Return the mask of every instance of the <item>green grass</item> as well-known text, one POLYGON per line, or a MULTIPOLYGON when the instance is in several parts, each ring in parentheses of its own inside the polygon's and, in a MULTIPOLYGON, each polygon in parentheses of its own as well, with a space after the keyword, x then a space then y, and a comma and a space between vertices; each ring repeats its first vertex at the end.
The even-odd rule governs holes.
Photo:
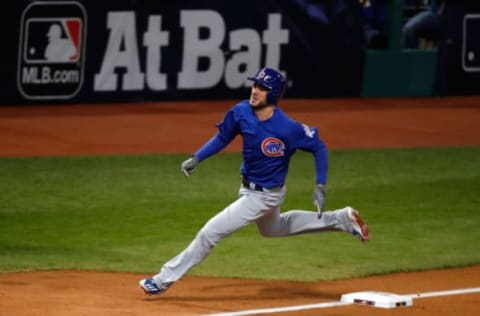
MULTIPOLYGON (((207 220, 236 198, 239 185, 239 165, 242 158, 237 154, 220 154, 201 164, 193 176, 187 179, 180 173, 180 164, 186 155, 166 155, 52 158, 0 158, 0 271, 52 269, 80 269, 153 273, 158 271, 162 263, 183 249, 207 220)), ((302 280, 325 280, 386 273, 479 264, 480 216, 480 147, 427 149, 331 151, 327 208, 332 209, 351 205, 359 209, 371 228, 372 241, 365 247, 353 237, 343 233, 314 234, 269 240, 260 236, 253 225, 239 231, 222 242, 203 263, 190 271, 192 275, 226 276, 233 277, 302 280)), ((314 179, 313 160, 309 154, 298 153, 293 159, 287 184, 288 194, 283 209, 311 209, 311 195, 314 179)))

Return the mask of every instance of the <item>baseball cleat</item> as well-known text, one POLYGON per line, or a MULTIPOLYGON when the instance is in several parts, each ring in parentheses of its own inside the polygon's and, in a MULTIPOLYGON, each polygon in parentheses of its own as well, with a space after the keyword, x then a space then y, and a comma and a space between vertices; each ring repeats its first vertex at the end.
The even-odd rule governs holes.
POLYGON ((348 212, 348 216, 350 220, 352 227, 352 234, 356 236, 358 238, 363 242, 365 243, 369 241, 369 230, 367 225, 361 218, 357 210, 353 209, 354 208, 349 207, 348 212))
POLYGON ((161 286, 158 286, 153 279, 154 278, 146 278, 148 279, 143 279, 139 281, 140 288, 143 289, 146 294, 151 295, 155 295, 160 293, 166 291, 171 284, 172 283, 162 283, 161 286))

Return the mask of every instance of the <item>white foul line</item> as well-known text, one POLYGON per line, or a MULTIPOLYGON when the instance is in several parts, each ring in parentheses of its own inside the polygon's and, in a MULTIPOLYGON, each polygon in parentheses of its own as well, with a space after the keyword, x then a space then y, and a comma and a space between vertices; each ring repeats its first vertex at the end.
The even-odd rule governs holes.
POLYGON ((351 303, 344 302, 338 301, 331 301, 333 302, 328 302, 315 304, 303 305, 274 308, 257 309, 247 310, 235 312, 219 313, 213 314, 208 314, 208 316, 233 316, 254 315, 265 314, 281 312, 287 312, 303 310, 311 309, 324 308, 335 307, 345 305, 350 305, 351 303))
POLYGON ((409 297, 413 299, 444 296, 457 295, 465 294, 476 293, 480 292, 480 287, 476 287, 478 288, 470 288, 451 290, 432 292, 409 294, 403 295, 409 297))
MULTIPOLYGON (((331 302, 327 302, 315 304, 302 305, 292 306, 273 308, 257 309, 247 310, 235 312, 217 313, 213 314, 208 314, 208 316, 237 316, 254 315, 274 313, 295 311, 312 309, 323 308, 328 308, 349 305, 353 304, 339 301, 333 301, 331 302)), ((470 288, 451 290, 432 292, 419 293, 411 294, 406 294, 405 296, 415 299, 434 297, 456 295, 476 293, 480 293, 480 286, 475 288, 470 288)))

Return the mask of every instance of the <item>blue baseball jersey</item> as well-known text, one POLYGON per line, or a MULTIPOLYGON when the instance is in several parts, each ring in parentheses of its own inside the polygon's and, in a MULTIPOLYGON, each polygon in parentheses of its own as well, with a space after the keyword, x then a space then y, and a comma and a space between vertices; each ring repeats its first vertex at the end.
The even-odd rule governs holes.
POLYGON ((316 179, 317 184, 326 184, 328 164, 328 157, 326 145, 319 137, 317 129, 295 121, 279 108, 275 108, 273 115, 268 120, 260 121, 256 115, 248 100, 244 100, 233 107, 227 112, 222 122, 217 124, 218 133, 194 154, 201 161, 219 152, 232 142, 237 135, 243 135, 243 161, 241 167, 241 174, 252 182, 267 188, 282 186, 285 182, 291 158, 296 151, 300 150, 312 153, 315 161, 316 179))

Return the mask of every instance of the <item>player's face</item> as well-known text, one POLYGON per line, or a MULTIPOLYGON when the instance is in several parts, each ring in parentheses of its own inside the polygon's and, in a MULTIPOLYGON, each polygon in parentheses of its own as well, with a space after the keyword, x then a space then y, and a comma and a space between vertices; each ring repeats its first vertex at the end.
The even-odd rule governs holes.
POLYGON ((251 91, 250 100, 250 105, 253 107, 260 107, 267 104, 267 95, 269 91, 268 89, 262 86, 255 82, 252 87, 251 91))

